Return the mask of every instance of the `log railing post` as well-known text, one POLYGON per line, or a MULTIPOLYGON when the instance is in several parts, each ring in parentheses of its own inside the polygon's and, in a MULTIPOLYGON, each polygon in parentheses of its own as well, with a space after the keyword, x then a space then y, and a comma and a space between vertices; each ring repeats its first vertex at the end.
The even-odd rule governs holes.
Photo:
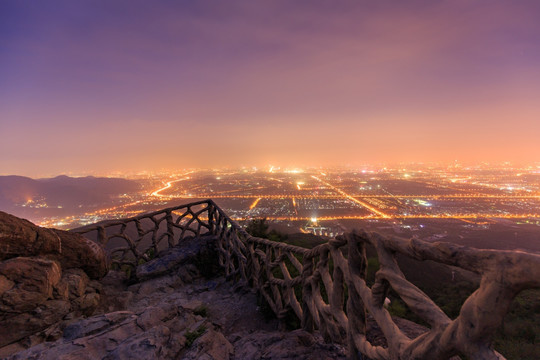
POLYGON ((314 324, 313 317, 311 313, 311 308, 310 304, 313 300, 312 290, 310 278, 313 276, 313 256, 310 254, 303 257, 303 266, 301 275, 302 283, 302 314, 301 325, 304 330, 311 332, 314 330, 314 324))
POLYGON ((208 217, 209 233, 213 235, 215 235, 214 231, 215 227, 215 211, 216 211, 213 203, 210 199, 208 202, 208 217))
POLYGON ((105 229, 103 226, 98 226, 97 229, 97 241, 101 246, 105 246, 107 245, 106 242, 107 242, 105 229))
POLYGON ((365 280, 367 272, 367 261, 365 243, 361 241, 357 233, 345 235, 348 242, 348 267, 349 274, 348 289, 347 312, 348 320, 347 339, 349 355, 349 359, 358 360, 362 359, 359 350, 355 344, 355 334, 362 336, 366 336, 366 310, 362 299, 355 287, 354 281, 358 278, 365 280))
MULTIPOLYGON (((172 212, 167 210, 166 214, 167 230, 167 234, 169 247, 171 247, 175 245, 174 236, 174 225, 173 221, 172 212)), ((157 246, 155 249, 157 255, 157 246)), ((180 239, 178 239, 179 243, 180 239)))

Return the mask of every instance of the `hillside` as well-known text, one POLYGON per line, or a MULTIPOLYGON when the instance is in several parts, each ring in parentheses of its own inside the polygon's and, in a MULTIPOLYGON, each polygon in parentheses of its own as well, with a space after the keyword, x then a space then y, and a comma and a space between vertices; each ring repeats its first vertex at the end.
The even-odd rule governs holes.
POLYGON ((0 209, 18 216, 30 217, 39 211, 71 212, 82 207, 89 208, 108 203, 114 198, 122 194, 134 192, 140 190, 140 184, 135 181, 117 178, 88 177, 69 177, 64 175, 51 178, 34 179, 22 176, 0 176, 0 209))

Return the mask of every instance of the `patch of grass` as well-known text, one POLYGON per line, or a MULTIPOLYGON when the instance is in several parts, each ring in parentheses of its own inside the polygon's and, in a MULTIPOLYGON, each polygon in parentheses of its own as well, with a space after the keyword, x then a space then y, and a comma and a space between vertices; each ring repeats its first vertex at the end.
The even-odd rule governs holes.
POLYGON ((297 246, 309 249, 311 249, 319 245, 327 242, 328 241, 312 234, 295 233, 297 234, 290 234, 282 236, 280 241, 284 242, 288 244, 297 246))
POLYGON ((121 266, 120 269, 122 271, 126 274, 126 277, 128 280, 131 279, 132 275, 132 270, 133 270, 132 266, 125 264, 121 266))
POLYGON ((389 313, 393 316, 398 316, 396 317, 404 318, 407 314, 408 309, 406 307, 402 301, 398 301, 398 299, 392 300, 388 308, 389 313))
POLYGON ((207 306, 203 304, 194 309, 194 313, 195 315, 199 315, 205 317, 209 316, 208 315, 208 308, 207 306))
POLYGON ((133 281, 132 276, 134 276, 134 269, 132 265, 126 264, 121 264, 114 262, 113 262, 110 269, 114 271, 120 271, 125 273, 127 281, 130 282, 132 279, 133 281))
POLYGON ((537 345, 540 340, 540 289, 528 289, 517 295, 512 304, 509 311, 506 316, 501 327, 496 334, 493 347, 508 359, 540 359, 540 347, 537 345))
POLYGON ((187 331, 184 335, 186 339, 186 347, 191 347, 196 340, 198 338, 206 331, 206 327, 202 325, 201 325, 194 331, 187 331))
POLYGON ((152 247, 148 249, 143 253, 146 255, 147 259, 146 261, 144 258, 140 258, 137 263, 137 265, 141 265, 157 257, 157 253, 153 247, 152 247))
POLYGON ((153 247, 152 247, 148 249, 145 253, 148 257, 149 261, 150 260, 154 259, 157 255, 157 253, 153 247))

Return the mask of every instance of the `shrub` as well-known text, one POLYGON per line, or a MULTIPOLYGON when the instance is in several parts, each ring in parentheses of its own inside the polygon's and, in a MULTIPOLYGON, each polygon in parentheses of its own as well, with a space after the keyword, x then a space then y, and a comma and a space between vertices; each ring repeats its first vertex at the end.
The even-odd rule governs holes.
POLYGON ((402 303, 401 299, 393 299, 390 304, 388 308, 389 313, 393 316, 399 317, 401 318, 405 318, 407 313, 407 310, 406 306, 402 303))
POLYGON ((202 325, 201 325, 194 331, 187 331, 184 335, 186 339, 186 347, 191 347, 192 345, 196 340, 198 338, 206 331, 206 327, 202 325))

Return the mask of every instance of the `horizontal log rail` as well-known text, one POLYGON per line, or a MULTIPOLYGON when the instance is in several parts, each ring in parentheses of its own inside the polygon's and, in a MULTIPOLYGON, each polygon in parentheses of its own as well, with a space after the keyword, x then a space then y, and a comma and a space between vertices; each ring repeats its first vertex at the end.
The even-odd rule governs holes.
POLYGON ((211 200, 204 200, 126 219, 99 224, 77 231, 83 234, 97 233, 97 239, 104 247, 113 239, 125 240, 125 245, 111 250, 112 260, 120 264, 135 264, 149 259, 149 250, 157 252, 165 239, 167 247, 176 246, 185 236, 216 235, 220 263, 228 279, 250 285, 262 296, 281 321, 290 313, 298 318, 302 328, 311 331, 318 329, 326 340, 348 344, 350 359, 360 359, 363 355, 370 359, 447 359, 458 354, 473 359, 505 359, 491 347, 494 333, 501 324, 515 296, 526 288, 540 288, 540 255, 517 251, 483 250, 442 242, 430 243, 414 239, 406 240, 353 231, 312 249, 304 248, 251 236, 211 200), (481 277, 480 287, 463 303, 458 318, 452 320, 422 291, 407 280, 399 267, 395 257, 398 253, 417 260, 429 260, 474 272, 481 277), (410 339, 400 330, 383 304, 391 287, 414 313, 425 321, 431 327, 420 336, 410 339), (366 245, 375 248, 381 266, 375 275, 375 283, 370 287, 366 284, 367 266, 366 245), (367 338, 367 314, 376 321, 387 341, 387 347, 372 345, 367 338), (127 232, 130 225, 136 232, 136 238, 132 239, 127 232))
POLYGON ((156 254, 161 250, 177 245, 187 236, 193 236, 197 237, 204 234, 213 232, 211 216, 214 212, 215 203, 210 200, 205 200, 168 208, 154 212, 142 214, 134 217, 104 222, 72 230, 99 243, 108 251, 113 264, 136 266, 140 263, 150 260, 152 254, 156 254))

